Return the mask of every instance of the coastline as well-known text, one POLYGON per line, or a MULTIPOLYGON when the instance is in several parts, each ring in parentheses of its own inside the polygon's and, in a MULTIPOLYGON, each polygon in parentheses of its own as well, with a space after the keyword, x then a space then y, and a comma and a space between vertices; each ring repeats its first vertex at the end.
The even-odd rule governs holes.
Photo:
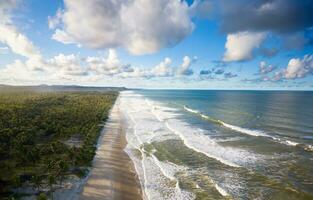
POLYGON ((137 174, 135 170, 134 165, 124 149, 127 144, 124 123, 120 111, 119 99, 117 99, 111 111, 109 118, 106 123, 104 130, 102 132, 98 142, 98 148, 94 159, 92 168, 90 172, 87 180, 82 189, 79 199, 84 200, 111 199, 135 199, 143 199, 142 191, 137 174))

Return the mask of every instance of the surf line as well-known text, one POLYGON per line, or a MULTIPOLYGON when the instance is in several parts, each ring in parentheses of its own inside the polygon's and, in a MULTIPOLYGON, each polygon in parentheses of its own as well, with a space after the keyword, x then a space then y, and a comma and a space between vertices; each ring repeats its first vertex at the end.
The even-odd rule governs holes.
MULTIPOLYGON (((202 151, 193 146, 194 145, 189 144, 185 136, 178 131, 174 129, 168 124, 167 119, 162 119, 154 112, 156 108, 155 107, 152 103, 147 101, 147 99, 145 99, 145 103, 151 108, 151 113, 155 116, 158 121, 163 122, 168 130, 169 130, 176 135, 178 135, 183 142, 185 146, 189 148, 210 158, 212 158, 222 163, 232 167, 240 168, 241 166, 218 157, 202 151)), ((230 196, 223 188, 219 187, 217 183, 214 183, 216 182, 212 180, 214 184, 217 191, 223 196, 230 196)), ((181 189, 179 187, 179 181, 174 177, 169 176, 171 175, 166 175, 166 173, 162 173, 170 179, 176 179, 176 189, 178 186, 180 193, 181 191, 181 189)), ((162 171, 162 168, 159 163, 156 163, 159 167, 162 171)), ((153 158, 157 160, 157 159, 153 154, 152 156, 153 158)))
MULTIPOLYGON (((132 144, 131 144, 134 148, 140 151, 142 157, 141 161, 141 165, 143 170, 144 182, 144 183, 140 185, 145 187, 141 189, 144 191, 144 196, 143 194, 144 199, 151 199, 149 194, 148 189, 146 186, 147 185, 147 181, 146 168, 144 163, 145 155, 144 151, 146 151, 141 147, 136 147, 132 144)), ((133 123, 133 133, 135 137, 136 137, 138 142, 139 142, 141 146, 143 143, 137 134, 137 124, 133 117, 132 117, 130 113, 127 113, 129 117, 133 123)))
POLYGON ((147 182, 146 167, 144 163, 144 160, 147 159, 146 155, 144 154, 150 154, 154 163, 160 170, 163 175, 170 180, 176 182, 175 187, 176 192, 178 192, 178 195, 182 195, 183 193, 182 189, 179 186, 179 181, 176 177, 171 175, 167 173, 165 169, 162 167, 160 162, 154 154, 152 152, 151 154, 146 151, 143 146, 144 144, 138 135, 136 130, 137 128, 137 123, 134 119, 132 115, 128 113, 129 118, 130 118, 134 125, 133 126, 134 131, 133 132, 134 135, 137 139, 141 146, 137 148, 132 144, 131 144, 134 148, 138 149, 141 153, 142 159, 141 158, 141 163, 143 170, 144 180, 143 189, 145 192, 145 193, 144 199, 151 199, 150 194, 147 187, 147 182))
POLYGON ((289 146, 299 147, 303 147, 305 151, 312 151, 311 147, 307 145, 305 145, 292 141, 279 138, 269 135, 262 131, 257 130, 253 130, 236 126, 229 124, 221 120, 215 119, 206 115, 201 113, 200 111, 196 110, 190 108, 185 105, 183 105, 183 109, 189 112, 190 113, 197 115, 206 120, 219 125, 235 131, 238 132, 253 136, 258 137, 264 137, 272 140, 273 141, 289 146))
POLYGON ((168 121, 167 119, 163 119, 159 118, 157 114, 154 112, 155 108, 151 103, 146 101, 146 104, 151 107, 151 113, 155 116, 158 121, 163 122, 167 129, 176 135, 183 141, 184 145, 190 149, 191 149, 199 153, 203 154, 208 157, 211 158, 212 158, 222 163, 232 167, 242 167, 236 164, 226 160, 210 154, 206 152, 202 151, 198 149, 188 142, 188 141, 185 136, 178 131, 174 129, 171 127, 170 126, 167 121, 168 121))

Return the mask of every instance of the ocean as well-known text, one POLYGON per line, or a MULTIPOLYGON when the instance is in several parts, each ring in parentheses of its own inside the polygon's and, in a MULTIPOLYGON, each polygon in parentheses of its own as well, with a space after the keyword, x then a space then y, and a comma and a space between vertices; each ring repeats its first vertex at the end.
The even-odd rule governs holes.
POLYGON ((287 91, 226 91, 192 90, 135 90, 121 92, 119 100, 122 113, 127 125, 126 132, 126 137, 128 144, 125 150, 133 161, 146 199, 269 199, 313 199, 313 92, 287 91))

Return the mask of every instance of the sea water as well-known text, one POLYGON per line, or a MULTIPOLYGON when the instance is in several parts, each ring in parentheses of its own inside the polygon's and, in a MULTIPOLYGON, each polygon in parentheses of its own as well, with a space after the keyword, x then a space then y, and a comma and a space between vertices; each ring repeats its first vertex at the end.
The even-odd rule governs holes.
POLYGON ((126 137, 128 144, 125 150, 133 161, 143 190, 145 199, 313 199, 313 92, 248 91, 215 91, 193 90, 134 90, 121 92, 120 99, 121 110, 127 124, 126 137))

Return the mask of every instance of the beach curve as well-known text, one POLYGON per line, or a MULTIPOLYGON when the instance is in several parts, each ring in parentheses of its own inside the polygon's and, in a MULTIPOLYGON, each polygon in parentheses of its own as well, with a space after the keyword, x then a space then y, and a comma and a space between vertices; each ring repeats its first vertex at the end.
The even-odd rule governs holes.
POLYGON ((87 181, 83 188, 79 198, 81 200, 115 199, 132 200, 142 199, 142 193, 140 184, 133 164, 126 152, 124 150, 127 143, 125 135, 125 128, 122 119, 119 106, 119 100, 118 98, 111 112, 108 120, 103 131, 102 132, 98 142, 98 148, 93 162, 93 166, 87 181))

